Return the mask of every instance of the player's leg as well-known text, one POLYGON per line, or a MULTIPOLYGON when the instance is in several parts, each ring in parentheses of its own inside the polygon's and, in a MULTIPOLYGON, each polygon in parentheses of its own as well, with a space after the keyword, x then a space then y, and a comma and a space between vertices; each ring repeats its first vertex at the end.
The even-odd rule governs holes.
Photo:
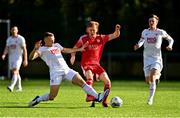
POLYGON ((51 77, 50 84, 50 93, 47 93, 41 96, 37 96, 30 102, 29 103, 28 107, 32 107, 38 104, 42 101, 55 100, 53 99, 57 96, 59 89, 59 87, 62 81, 62 76, 55 73, 56 74, 51 74, 50 77, 51 77))
MULTIPOLYGON (((111 82, 106 72, 103 72, 99 77, 100 80, 104 82, 104 91, 108 90, 106 89, 111 90, 111 82)), ((108 107, 108 103, 107 100, 108 96, 107 96, 102 103, 102 104, 104 107, 108 107)))
POLYGON ((21 78, 20 74, 18 74, 16 86, 17 86, 17 90, 15 91, 20 92, 22 91, 22 89, 21 78))
POLYGON ((6 88, 11 92, 13 92, 14 86, 16 85, 18 77, 18 69, 15 68, 11 70, 12 74, 12 77, 11 82, 9 86, 6 88))
POLYGON ((79 74, 80 73, 74 72, 72 69, 71 72, 68 73, 66 78, 70 78, 67 80, 72 80, 72 83, 81 87, 85 92, 86 93, 94 97, 96 101, 101 102, 103 101, 105 97, 109 94, 109 90, 104 91, 106 92, 100 93, 98 94, 92 87, 87 84, 79 74))
POLYGON ((156 84, 154 79, 154 75, 156 71, 155 69, 152 69, 150 73, 149 80, 149 92, 148 103, 147 101, 148 105, 152 105, 153 104, 153 100, 156 88, 156 84))
POLYGON ((144 67, 145 80, 148 85, 149 85, 149 96, 147 102, 148 105, 152 105, 152 101, 153 102, 151 98, 150 100, 150 97, 153 91, 152 89, 151 82, 151 77, 150 76, 151 70, 150 66, 146 66, 148 67, 144 67))
POLYGON ((19 72, 21 64, 22 64, 22 59, 20 59, 16 61, 15 65, 18 70, 17 80, 16 85, 17 90, 15 91, 19 92, 22 91, 21 77, 19 72))
POLYGON ((150 68, 150 74, 149 79, 150 77, 150 82, 149 93, 148 104, 151 105, 153 104, 153 101, 156 89, 156 80, 160 80, 159 79, 161 75, 161 72, 162 68, 161 64, 157 63, 155 63, 151 65, 150 68))
POLYGON ((151 105, 153 104, 153 99, 155 94, 156 88, 156 80, 159 79, 160 75, 160 72, 156 69, 153 68, 151 71, 150 76, 151 81, 150 79, 151 83, 150 84, 149 93, 148 104, 151 105))
POLYGON ((50 89, 50 93, 47 93, 40 96, 36 96, 29 104, 29 105, 27 106, 32 107, 38 104, 42 101, 55 100, 53 99, 57 96, 59 89, 59 85, 51 85, 50 89))
MULTIPOLYGON (((92 87, 93 85, 93 80, 94 82, 93 78, 93 74, 91 70, 87 70, 86 72, 85 70, 86 83, 90 86, 92 87)), ((86 102, 89 102, 94 100, 94 97, 88 94, 87 94, 86 98, 86 102)))

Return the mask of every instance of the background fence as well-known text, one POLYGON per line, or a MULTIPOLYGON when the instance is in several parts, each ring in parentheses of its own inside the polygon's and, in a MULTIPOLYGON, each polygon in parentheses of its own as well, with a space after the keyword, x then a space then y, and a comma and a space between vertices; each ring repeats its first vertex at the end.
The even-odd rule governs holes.
MULTIPOLYGON (((111 78, 116 79, 124 78, 127 79, 140 79, 144 78, 143 69, 143 57, 142 53, 105 53, 102 57, 101 64, 106 70, 111 78)), ((179 73, 180 63, 179 61, 180 57, 180 53, 176 53, 170 52, 172 53, 164 53, 163 55, 164 67, 162 71, 162 76, 160 77, 166 80, 180 80, 180 71, 179 73)), ((28 67, 24 68, 22 66, 21 71, 21 75, 25 78, 32 78, 36 77, 41 78, 47 78, 49 77, 49 73, 48 68, 44 62, 40 59, 37 59, 33 61, 30 61, 28 67)), ((80 73, 81 75, 82 73, 82 71, 80 65, 80 55, 77 55, 77 60, 74 66, 70 65, 69 61, 70 57, 69 55, 64 55, 65 59, 70 67, 74 69, 80 73)), ((1 68, 2 66, 1 71, 3 75, 7 75, 7 61, 3 62, 2 62, 0 66, 1 68)))

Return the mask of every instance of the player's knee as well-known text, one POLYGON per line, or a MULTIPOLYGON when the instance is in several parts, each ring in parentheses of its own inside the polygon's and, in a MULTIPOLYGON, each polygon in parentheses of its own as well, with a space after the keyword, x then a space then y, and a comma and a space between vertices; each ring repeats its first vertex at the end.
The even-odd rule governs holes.
POLYGON ((104 82, 105 83, 110 83, 111 82, 107 74, 108 73, 104 73, 99 76, 100 80, 104 82))
POLYGON ((160 78, 161 74, 159 72, 155 72, 151 74, 151 82, 153 82, 155 80, 160 78))
POLYGON ((145 78, 145 82, 148 84, 151 84, 151 81, 150 76, 146 76, 145 78))

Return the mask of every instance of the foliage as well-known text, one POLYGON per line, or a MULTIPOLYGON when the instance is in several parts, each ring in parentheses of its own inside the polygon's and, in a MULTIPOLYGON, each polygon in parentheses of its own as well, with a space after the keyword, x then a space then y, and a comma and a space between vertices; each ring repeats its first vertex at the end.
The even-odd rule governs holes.
MULTIPOLYGON (((80 36, 85 33, 85 26, 88 20, 96 20, 100 22, 100 33, 110 33, 114 31, 114 27, 116 23, 122 24, 122 31, 121 36, 119 41, 113 41, 110 45, 114 45, 114 48, 108 48, 108 51, 119 51, 117 52, 132 51, 132 45, 139 40, 140 34, 143 29, 148 27, 147 21, 148 15, 154 13, 161 17, 159 27, 165 29, 174 39, 179 39, 179 28, 180 20, 178 16, 179 6, 178 7, 179 1, 177 0, 120 0, 58 0, 32 0, 28 1, 24 0, 0 0, 0 19, 11 19, 12 25, 18 25, 20 28, 20 32, 26 37, 27 41, 30 46, 27 48, 32 48, 31 44, 36 40, 41 38, 43 31, 53 31, 56 35, 56 39, 69 47, 73 47, 74 44, 80 36), (121 45, 121 48, 118 46, 121 45)), ((175 51, 179 51, 179 46, 175 44, 175 51)), ((178 40, 176 42, 178 45, 178 40)))

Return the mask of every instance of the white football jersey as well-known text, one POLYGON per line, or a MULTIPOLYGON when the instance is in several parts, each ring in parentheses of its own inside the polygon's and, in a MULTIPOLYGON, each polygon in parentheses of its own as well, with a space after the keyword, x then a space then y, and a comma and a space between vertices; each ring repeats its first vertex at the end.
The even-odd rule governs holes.
POLYGON ((13 36, 8 37, 7 41, 6 42, 6 46, 8 46, 9 51, 8 52, 10 61, 11 60, 17 60, 22 59, 23 49, 24 46, 26 46, 25 39, 23 36, 19 35, 16 37, 11 37, 13 36))
POLYGON ((169 44, 169 48, 170 46, 172 49, 173 41, 173 40, 170 35, 167 34, 166 31, 165 31, 161 29, 157 29, 154 31, 153 31, 149 29, 144 29, 142 33, 141 38, 138 43, 138 44, 140 48, 143 44, 144 45, 144 49, 143 53, 144 59, 144 65, 145 67, 152 64, 152 63, 157 62, 161 64, 162 64, 162 60, 161 47, 163 39, 164 39, 168 40, 169 44))
POLYGON ((38 53, 39 53, 41 58, 45 61, 49 68, 50 73, 57 72, 57 71, 63 74, 66 74, 69 69, 69 68, 62 55, 61 52, 63 49, 63 48, 60 44, 56 43, 51 47, 49 47, 43 46, 38 49, 38 53))

